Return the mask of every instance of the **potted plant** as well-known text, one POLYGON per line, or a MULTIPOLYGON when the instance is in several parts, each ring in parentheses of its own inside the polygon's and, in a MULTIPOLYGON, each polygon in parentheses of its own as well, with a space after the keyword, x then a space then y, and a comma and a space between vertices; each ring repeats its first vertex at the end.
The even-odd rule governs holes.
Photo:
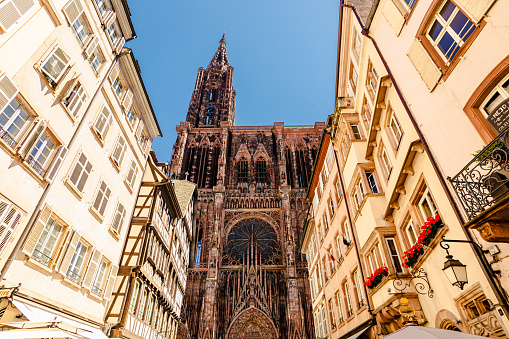
POLYGON ((377 269, 373 274, 368 277, 364 283, 364 285, 370 289, 373 289, 381 283, 385 277, 389 275, 388 270, 388 269, 384 264, 384 266, 377 269))

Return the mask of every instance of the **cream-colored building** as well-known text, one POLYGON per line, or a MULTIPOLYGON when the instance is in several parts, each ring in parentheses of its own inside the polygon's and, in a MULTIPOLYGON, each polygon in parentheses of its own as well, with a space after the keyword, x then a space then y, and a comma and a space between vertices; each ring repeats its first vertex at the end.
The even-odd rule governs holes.
POLYGON ((106 322, 114 324, 110 337, 115 338, 175 338, 178 330, 189 264, 189 250, 195 227, 196 185, 185 180, 168 180, 168 164, 158 162, 153 151, 144 173, 139 195, 128 232, 128 239, 125 243, 118 276, 106 317, 106 322))
MULTIPOLYGON (((493 268, 502 270, 502 277, 506 277, 503 260, 507 255, 507 245, 486 243, 476 231, 470 231, 464 227, 466 220, 473 227, 483 227, 482 237, 492 241, 503 240, 503 214, 503 203, 492 205, 506 193, 504 171, 495 161, 483 162, 486 158, 505 155, 504 150, 480 157, 473 161, 462 175, 456 176, 481 148, 498 134, 488 122, 488 115, 507 99, 507 60, 509 41, 502 24, 508 9, 508 3, 501 1, 401 0, 357 1, 341 2, 338 48, 337 97, 336 111, 329 119, 328 125, 338 162, 347 219, 351 219, 353 241, 358 249, 364 280, 373 275, 374 280, 367 283, 367 306, 377 324, 362 334, 373 338, 389 334, 403 325, 401 296, 406 297, 415 311, 414 320, 420 325, 489 336, 504 337, 508 336, 507 297, 500 284, 507 288, 507 283, 493 268), (442 237, 462 242, 442 242, 452 256, 466 266, 468 283, 453 285, 443 271, 447 252, 440 246, 442 237), (484 208, 490 208, 479 220, 474 217, 484 208), (481 199, 481 210, 471 211, 481 199), (475 166, 484 177, 476 177, 475 166), (386 266, 388 273, 377 270, 386 266), (486 176, 484 167, 492 168, 486 176), (482 253, 480 246, 492 254, 482 253), (465 182, 472 185, 467 190, 465 182)), ((353 333, 336 325, 346 306, 332 303, 334 321, 326 317, 330 338, 346 338, 353 333)), ((314 205, 314 223, 327 204, 330 195, 323 195, 314 205)), ((326 250, 334 244, 325 236, 323 242, 316 241, 317 251, 325 258, 330 257, 326 250)), ((336 261, 336 272, 351 272, 355 265, 336 261)), ((323 302, 327 306, 329 289, 341 291, 341 285, 331 286, 325 282, 323 302)), ((303 249, 309 251, 312 235, 308 230, 303 249)), ((343 230, 333 222, 329 233, 343 230)), ((315 173, 325 160, 319 158, 315 173)), ((310 200, 317 194, 309 190, 310 200)), ((360 324, 355 316, 351 321, 360 324)))
MULTIPOLYGON (((0 3, 0 167, 1 277, 6 288, 20 285, 9 304, 7 298, 1 299, 0 307, 4 310, 0 323, 62 321, 72 328, 85 329, 93 332, 77 331, 86 336, 102 337, 105 327, 104 318, 115 280, 127 230, 127 220, 133 211, 152 139, 161 134, 140 74, 139 66, 130 49, 124 47, 124 42, 135 37, 127 4, 124 0, 44 0, 5 0, 0 3)), ((5 325, 3 329, 12 329, 19 325, 5 325)))

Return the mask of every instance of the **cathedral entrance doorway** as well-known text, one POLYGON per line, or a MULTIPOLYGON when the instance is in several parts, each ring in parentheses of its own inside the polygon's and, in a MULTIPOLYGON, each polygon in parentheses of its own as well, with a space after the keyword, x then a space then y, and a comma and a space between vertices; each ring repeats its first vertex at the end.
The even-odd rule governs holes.
POLYGON ((276 329, 273 323, 265 313, 254 307, 250 307, 238 315, 232 322, 228 330, 227 339, 274 339, 278 338, 276 329))

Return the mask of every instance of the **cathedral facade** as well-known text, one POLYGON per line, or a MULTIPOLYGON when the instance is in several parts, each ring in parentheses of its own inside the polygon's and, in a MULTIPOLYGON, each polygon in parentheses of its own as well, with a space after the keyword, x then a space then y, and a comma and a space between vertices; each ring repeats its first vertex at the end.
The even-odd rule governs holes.
POLYGON ((169 172, 172 179, 186 179, 198 185, 198 211, 191 249, 190 265, 182 314, 182 324, 179 329, 178 337, 211 339, 220 338, 315 338, 306 260, 298 254, 303 234, 303 227, 309 205, 305 197, 324 125, 320 123, 310 126, 286 126, 282 123, 275 123, 271 126, 235 126, 235 92, 232 86, 233 68, 229 63, 223 35, 218 49, 208 67, 199 69, 186 120, 177 127, 178 134, 169 172))

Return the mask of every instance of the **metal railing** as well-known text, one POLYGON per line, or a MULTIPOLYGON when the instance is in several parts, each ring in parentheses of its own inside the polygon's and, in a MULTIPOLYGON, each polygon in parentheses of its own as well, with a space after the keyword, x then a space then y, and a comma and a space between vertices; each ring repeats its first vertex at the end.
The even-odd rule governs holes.
POLYGON ((102 295, 101 294, 102 289, 94 285, 92 285, 90 291, 94 294, 98 296, 102 295))
POLYGON ((80 276, 72 270, 68 270, 66 274, 66 277, 70 280, 76 283, 78 283, 80 276))
POLYGON ((1 139, 8 145, 12 148, 16 147, 16 143, 14 139, 8 132, 1 127, 0 128, 0 139, 1 139))
POLYGON ((493 205, 509 193, 509 127, 483 149, 475 155, 473 159, 457 174, 453 178, 448 178, 455 190, 469 218, 473 218, 493 205))
POLYGON ((44 169, 39 163, 38 161, 34 159, 32 155, 30 155, 26 158, 26 161, 39 175, 43 175, 44 169))
POLYGON ((36 249, 35 248, 31 256, 32 258, 46 266, 47 266, 52 259, 52 258, 46 255, 42 252, 36 249))

